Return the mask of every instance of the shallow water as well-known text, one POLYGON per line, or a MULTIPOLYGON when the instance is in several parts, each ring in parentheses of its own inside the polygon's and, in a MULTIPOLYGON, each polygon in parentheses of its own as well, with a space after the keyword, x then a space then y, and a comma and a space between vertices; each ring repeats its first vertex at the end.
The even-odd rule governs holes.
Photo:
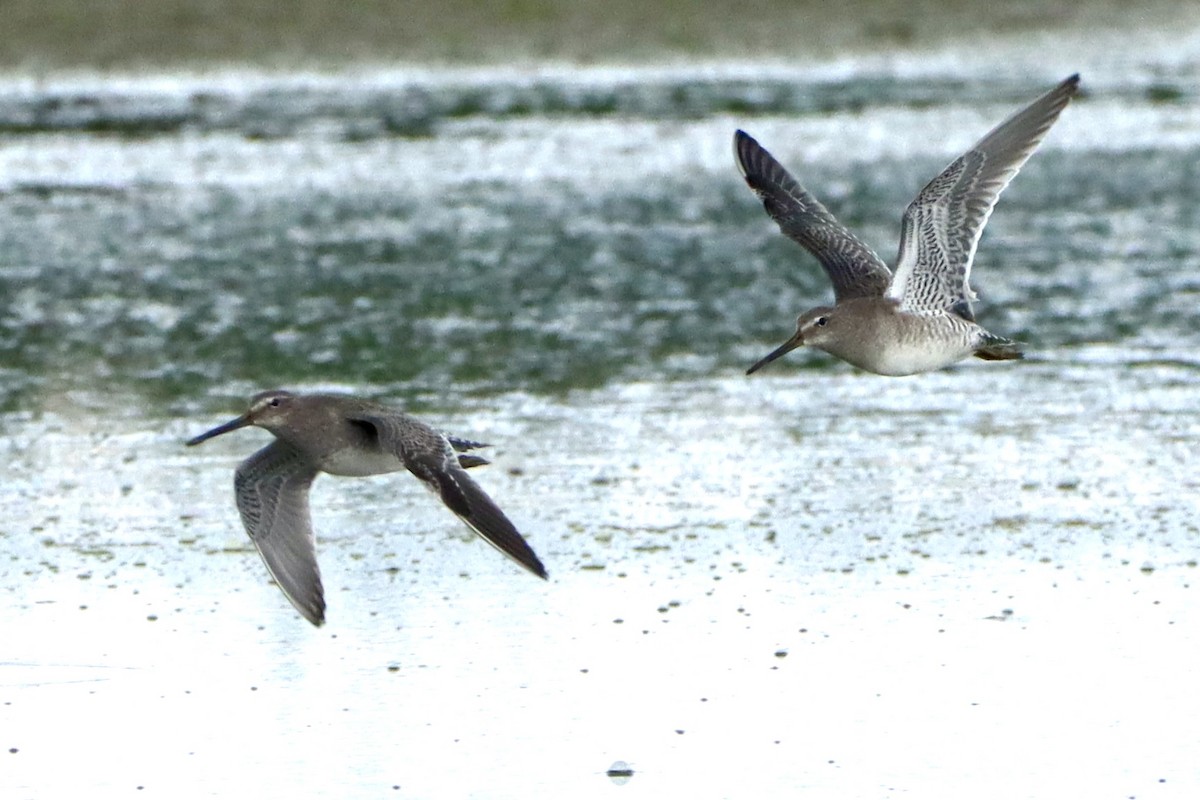
POLYGON ((1056 71, 1014 69, 1011 59, 880 60, 826 68, 747 64, 436 73, 418 70, 286 78, 244 74, 0 84, 0 396, 3 463, 0 582, 5 653, 0 659, 0 785, 13 797, 137 794, 465 797, 749 796, 1192 797, 1198 788, 1195 684, 1200 343, 1198 59, 1174 50, 1168 63, 1099 55, 1056 71), (729 138, 738 126, 752 132, 844 220, 890 258, 903 205, 950 158, 1071 69, 1082 69, 1089 94, 1072 105, 1001 201, 981 245, 973 279, 982 324, 1029 344, 1025 363, 969 363, 911 380, 873 377, 813 353, 796 353, 750 379, 739 372, 790 334, 795 313, 829 295, 815 264, 779 235, 733 169, 729 138), (451 431, 497 445, 479 479, 526 533, 552 573, 544 585, 497 557, 406 476, 318 481, 312 501, 330 610, 326 628, 308 627, 270 584, 233 510, 230 472, 267 434, 243 431, 190 451, 181 442, 235 413, 253 390, 273 386, 341 388, 392 401, 451 431), (604 774, 619 761, 634 770, 627 783, 604 774))

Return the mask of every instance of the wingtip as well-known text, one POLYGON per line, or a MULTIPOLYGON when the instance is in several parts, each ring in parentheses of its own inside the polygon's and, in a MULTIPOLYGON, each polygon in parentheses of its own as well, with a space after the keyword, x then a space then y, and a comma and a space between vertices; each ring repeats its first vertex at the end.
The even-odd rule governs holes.
MULTIPOLYGON (((514 549, 497 548, 513 561, 535 576, 544 580, 549 580, 548 572, 540 559, 528 544, 522 537, 522 541, 527 547, 524 552, 518 552, 514 549)), ((495 542, 488 541, 495 546, 495 542)))
POLYGON ((742 155, 746 148, 759 144, 755 138, 741 129, 737 129, 734 134, 733 143, 735 153, 740 163, 742 160, 742 155))
MULTIPOLYGON (((323 626, 325 622, 325 606, 322 598, 318 598, 318 603, 311 605, 305 605, 295 600, 285 591, 282 591, 284 595, 299 615, 310 624, 318 628, 323 626)), ((279 586, 276 581, 276 586, 279 586)))
POLYGON ((518 549, 510 543, 509 546, 501 546, 501 544, 489 537, 482 537, 515 563, 533 575, 543 580, 549 580, 548 572, 539 558, 525 540, 521 538, 522 547, 518 549))
POLYGON ((749 154, 746 149, 757 144, 756 140, 742 129, 736 129, 733 140, 733 150, 735 158, 735 162, 743 178, 750 182, 750 165, 748 161, 749 154))
POLYGON ((283 593, 292 604, 298 613, 307 621, 315 627, 322 627, 326 620, 325 615, 326 607, 322 596, 317 597, 315 602, 310 605, 304 605, 294 600, 285 590, 283 593))

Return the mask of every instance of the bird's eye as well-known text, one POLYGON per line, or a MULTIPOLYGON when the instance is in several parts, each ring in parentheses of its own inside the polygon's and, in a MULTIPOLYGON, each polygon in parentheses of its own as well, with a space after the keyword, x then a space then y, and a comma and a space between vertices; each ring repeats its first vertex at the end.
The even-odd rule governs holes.
POLYGON ((828 318, 823 316, 819 317, 815 320, 815 325, 819 327, 823 327, 827 325, 828 318))
POLYGON ((279 407, 282 402, 282 398, 276 397, 271 398, 268 404, 272 407, 279 407))

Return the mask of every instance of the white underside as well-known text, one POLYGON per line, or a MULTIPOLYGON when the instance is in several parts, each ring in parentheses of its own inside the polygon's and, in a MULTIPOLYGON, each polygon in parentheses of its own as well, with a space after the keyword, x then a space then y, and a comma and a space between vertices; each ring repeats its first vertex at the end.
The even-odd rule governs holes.
POLYGON ((405 469, 403 462, 393 454, 378 452, 374 453, 362 450, 348 448, 323 458, 320 465, 321 470, 329 474, 350 477, 360 477, 390 473, 405 469))
POLYGON ((881 354, 873 370, 881 375, 896 376, 911 375, 940 369, 963 359, 973 352, 971 348, 948 348, 944 350, 934 350, 927 347, 918 347, 899 345, 894 345, 881 354))
POLYGON ((845 353, 829 350, 832 354, 860 368, 885 376, 903 376, 938 370, 970 356, 974 351, 974 346, 965 341, 929 340, 920 341, 887 339, 888 344, 870 350, 866 353, 845 353))

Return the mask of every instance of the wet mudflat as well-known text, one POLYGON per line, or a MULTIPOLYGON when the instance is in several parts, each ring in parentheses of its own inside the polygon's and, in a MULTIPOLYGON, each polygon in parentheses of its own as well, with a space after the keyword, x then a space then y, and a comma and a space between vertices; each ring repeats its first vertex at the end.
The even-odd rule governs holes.
POLYGON ((948 58, 807 69, 742 63, 697 67, 393 72, 280 79, 256 74, 0 85, 0 234, 2 238, 0 587, 5 653, 0 658, 0 783, 13 796, 365 796, 450 797, 753 796, 1188 797, 1196 792, 1196 616, 1200 338, 1197 60, 1175 50, 1171 64, 1093 57, 1022 70, 948 58), (728 145, 735 127, 749 129, 859 234, 890 258, 902 208, 926 179, 1007 113, 1077 68, 1088 86, 1000 202, 976 259, 977 315, 989 329, 1029 343, 1025 363, 965 363, 933 375, 886 380, 802 351, 748 379, 739 372, 791 333, 793 314, 829 296, 817 267, 779 235, 736 175, 728 145), (270 583, 232 508, 232 468, 268 436, 249 430, 189 451, 181 442, 240 411, 246 396, 268 386, 339 388, 399 404, 446 430, 496 445, 479 479, 531 540, 552 574, 548 584, 530 578, 475 539, 409 476, 317 480, 312 506, 330 609, 324 629, 307 626, 270 583), (622 785, 605 774, 618 761, 634 770, 622 785))

